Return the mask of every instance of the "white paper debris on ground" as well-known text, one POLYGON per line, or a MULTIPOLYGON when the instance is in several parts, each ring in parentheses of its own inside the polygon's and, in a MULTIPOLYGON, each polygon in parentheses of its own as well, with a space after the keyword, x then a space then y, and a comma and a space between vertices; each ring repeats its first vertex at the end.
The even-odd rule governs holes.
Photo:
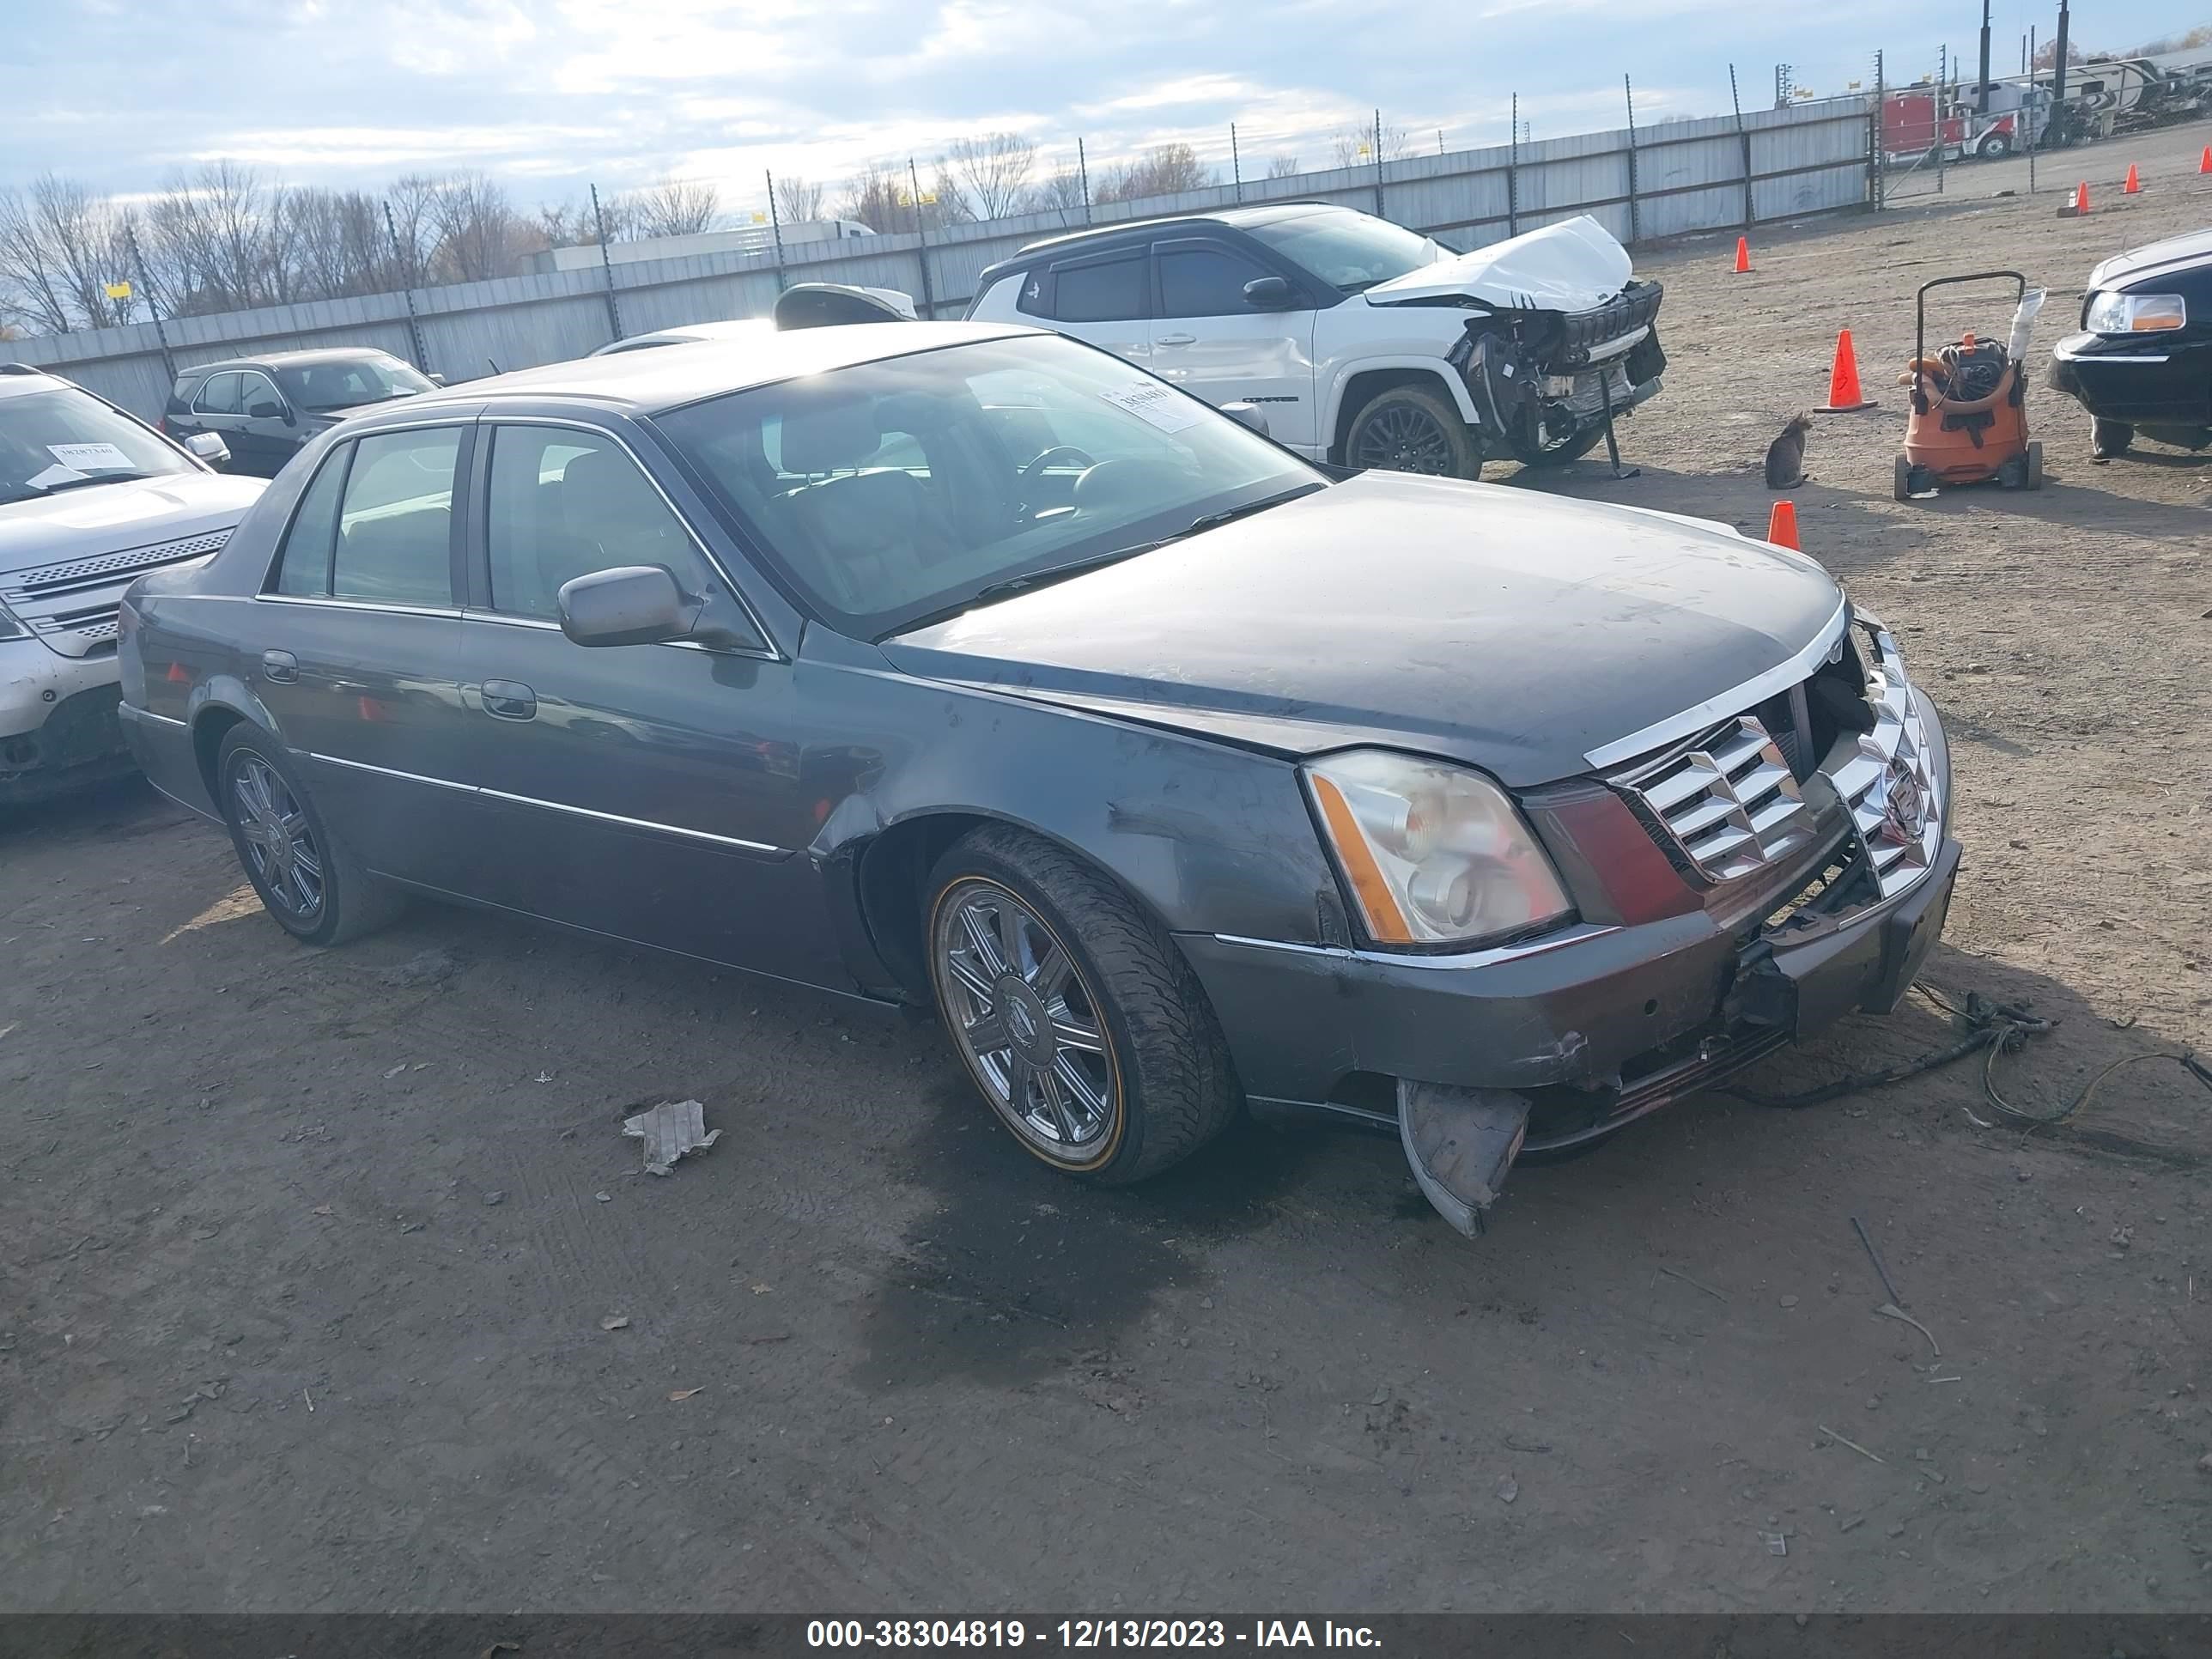
POLYGON ((675 1163, 688 1153, 711 1147, 722 1132, 705 1130, 702 1104, 696 1099, 661 1104, 624 1121, 623 1134, 644 1140, 644 1170, 659 1176, 669 1175, 675 1163))

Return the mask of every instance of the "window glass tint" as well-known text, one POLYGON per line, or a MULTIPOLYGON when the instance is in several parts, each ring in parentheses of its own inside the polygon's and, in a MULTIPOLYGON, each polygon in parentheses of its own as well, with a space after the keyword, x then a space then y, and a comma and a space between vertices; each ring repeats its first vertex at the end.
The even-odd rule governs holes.
POLYGON ((870 637, 975 597, 994 581, 1070 560, 1143 547, 1214 511, 1322 483, 1319 473, 1198 400, 1151 379, 1115 357, 1063 337, 1042 335, 915 352, 730 394, 653 417, 743 522, 764 556, 823 613, 870 637))
POLYGON ((236 372, 227 372, 211 376, 204 383, 192 406, 200 412, 214 414, 234 414, 240 412, 240 388, 243 377, 236 372))
POLYGON ((337 529, 338 503, 343 484, 349 446, 339 446, 327 455, 303 495, 281 549, 273 592, 290 595, 322 596, 329 592, 331 556, 337 529))
POLYGON ((495 434, 489 471, 487 534, 491 607, 501 612, 557 620, 559 588, 571 579, 617 566, 658 565, 668 569, 688 592, 706 592, 712 580, 703 558, 677 517, 628 453, 611 440, 574 428, 508 425, 495 434))
POLYGON ((280 366, 276 373, 293 401, 309 411, 317 412, 362 406, 434 390, 433 382, 404 362, 377 352, 353 358, 280 366))
POLYGON ((1045 274, 1042 267, 1027 272, 1017 273, 1002 280, 1015 286, 1015 308, 1023 313, 1038 316, 1048 315, 1043 299, 1045 274))
MULTIPOLYGON (((281 418, 282 400, 273 383, 265 376, 257 373, 240 374, 240 410, 250 416, 273 405, 279 412, 276 417, 281 418)), ((272 418, 268 414, 262 414, 258 418, 272 418)))
POLYGON ((1268 273, 1253 262, 1223 247, 1210 246, 1164 249, 1159 255, 1163 316, 1170 318, 1215 316, 1249 312, 1252 309, 1243 293, 1246 284, 1268 273))
POLYGON ((340 513, 331 591, 337 597, 399 604, 452 605, 450 568, 452 507, 461 428, 437 428, 375 434, 358 439, 340 513))
POLYGON ((1125 320, 1143 318, 1149 313, 1146 295, 1146 259, 1141 252, 1117 258, 1058 267, 1054 274, 1054 313, 1060 320, 1075 322, 1125 320))
POLYGON ((1343 292, 1356 292, 1409 273, 1446 256, 1445 250, 1431 240, 1379 218, 1346 209, 1326 208, 1268 222, 1246 224, 1245 228, 1252 237, 1343 292))

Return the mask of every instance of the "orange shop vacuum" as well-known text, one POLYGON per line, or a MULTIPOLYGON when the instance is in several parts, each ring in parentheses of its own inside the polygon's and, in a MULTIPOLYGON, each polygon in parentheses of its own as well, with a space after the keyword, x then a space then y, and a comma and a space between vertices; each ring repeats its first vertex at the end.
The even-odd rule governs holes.
POLYGON ((2017 271, 2000 270, 1939 278, 1923 284, 1917 291, 1915 355, 1900 380, 1911 387, 1905 444, 1894 464, 1894 495, 1899 501, 1940 488, 1994 482, 2006 488, 2038 489, 2043 482, 2042 446, 2028 437, 2021 362, 2045 290, 2029 290, 2026 277, 2017 271), (2005 279, 2015 284, 2015 308, 2008 341, 1978 338, 1972 332, 1929 355, 1926 347, 1926 301, 1929 291, 1941 287, 2005 279))

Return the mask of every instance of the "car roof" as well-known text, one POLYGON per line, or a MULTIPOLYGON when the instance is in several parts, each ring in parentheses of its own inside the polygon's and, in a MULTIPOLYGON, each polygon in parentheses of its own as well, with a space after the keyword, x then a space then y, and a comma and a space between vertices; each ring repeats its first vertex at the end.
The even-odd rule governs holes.
POLYGON ((993 268, 1016 264, 1039 252, 1055 252, 1132 235, 1148 234, 1171 226, 1219 226, 1243 228, 1324 211, 1357 211, 1332 203, 1303 201, 1225 209, 1205 213, 1171 216, 1094 227, 1027 244, 1012 258, 997 263, 993 268))
POLYGON ((472 405, 490 399, 577 398, 647 414, 715 396, 805 375, 961 344, 1048 332, 1017 325, 942 322, 854 324, 769 332, 727 348, 702 342, 699 349, 651 349, 592 356, 481 379, 404 400, 409 418, 420 419, 422 410, 447 404, 472 405))
POLYGON ((597 349, 591 356, 611 356, 653 345, 713 342, 748 337, 775 331, 775 319, 764 317, 710 321, 672 326, 623 337, 597 349))
POLYGON ((57 387, 76 385, 65 378, 51 374, 33 366, 11 362, 0 365, 0 398, 11 397, 49 391, 57 387))
POLYGON ((264 354, 189 365, 179 372, 179 378, 222 371, 279 367, 309 366, 358 360, 364 357, 392 358, 394 355, 374 345, 313 349, 264 354))

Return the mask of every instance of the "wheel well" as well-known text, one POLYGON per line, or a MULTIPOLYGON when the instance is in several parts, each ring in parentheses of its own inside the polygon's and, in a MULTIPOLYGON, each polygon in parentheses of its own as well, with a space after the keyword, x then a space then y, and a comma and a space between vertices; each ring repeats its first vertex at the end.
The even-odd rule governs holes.
POLYGON ((963 835, 995 820, 976 814, 945 812, 907 819, 878 834, 860 856, 857 877, 860 908, 878 954, 904 990, 917 1002, 926 1006, 934 997, 926 960, 921 902, 924 884, 937 861, 963 835))
POLYGON ((220 813, 222 810, 221 797, 216 774, 216 762, 222 744, 230 730, 246 718, 233 709, 216 706, 205 711, 195 721, 191 732, 195 757, 210 801, 220 813))
POLYGON ((1352 425, 1361 410, 1377 395, 1406 386, 1431 386, 1438 390, 1455 411, 1459 406, 1443 371, 1407 368, 1365 370, 1349 377, 1339 405, 1330 450, 1330 460, 1341 464, 1352 425))

